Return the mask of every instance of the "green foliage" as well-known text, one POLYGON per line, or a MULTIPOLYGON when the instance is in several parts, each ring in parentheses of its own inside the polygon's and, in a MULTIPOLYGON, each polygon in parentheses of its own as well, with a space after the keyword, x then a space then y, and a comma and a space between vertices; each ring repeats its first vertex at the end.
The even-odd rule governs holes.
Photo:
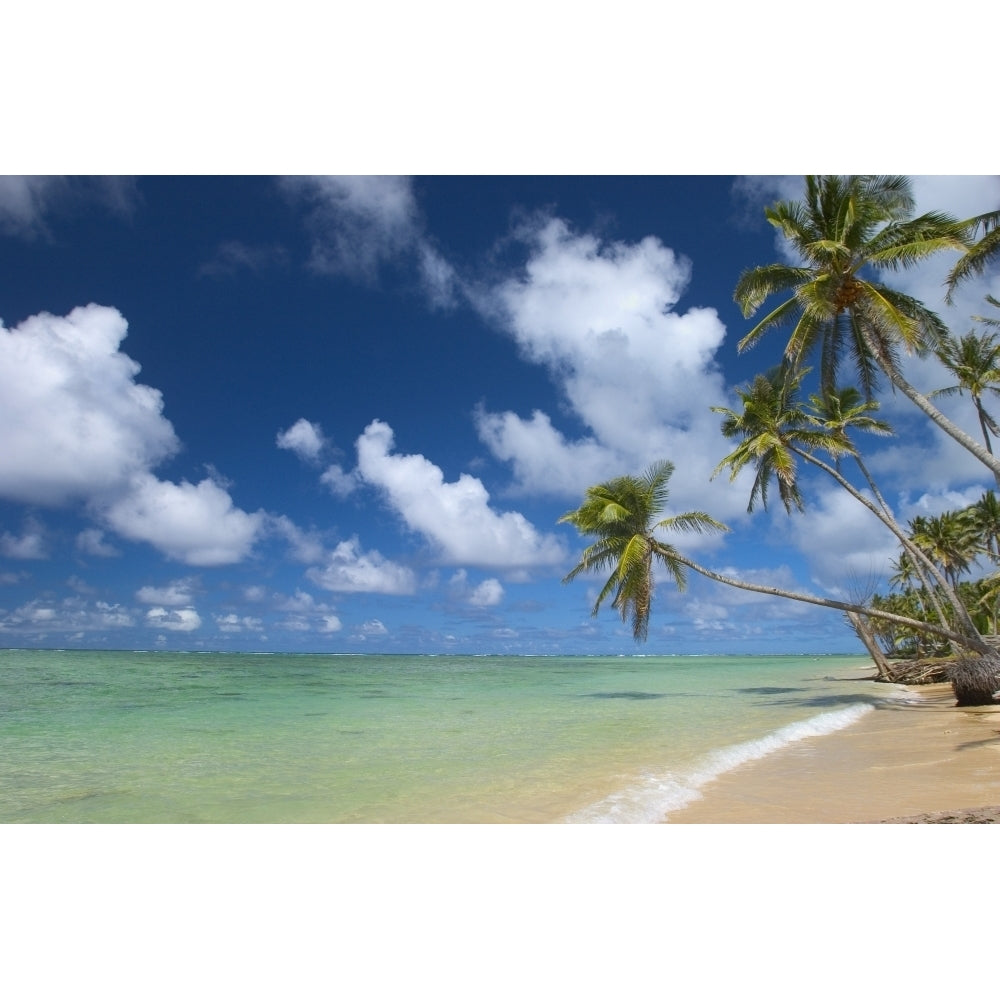
POLYGON ((596 537, 596 541, 585 549, 578 564, 563 580, 567 583, 583 572, 596 570, 611 571, 595 602, 592 612, 595 616, 606 599, 612 596, 612 605, 631 626, 636 642, 647 638, 654 586, 654 565, 659 564, 667 570, 680 590, 685 587, 684 567, 675 549, 655 536, 658 531, 704 532, 729 530, 726 526, 703 512, 690 512, 660 519, 669 499, 668 483, 675 467, 668 460, 652 464, 641 476, 622 476, 589 488, 580 507, 563 515, 559 522, 573 524, 581 534, 596 537))

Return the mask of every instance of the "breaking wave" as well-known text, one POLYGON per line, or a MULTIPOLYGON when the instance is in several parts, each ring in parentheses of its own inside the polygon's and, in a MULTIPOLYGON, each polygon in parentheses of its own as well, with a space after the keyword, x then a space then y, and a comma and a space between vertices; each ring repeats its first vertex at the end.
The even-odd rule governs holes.
POLYGON ((850 726, 876 707, 871 704, 856 704, 836 711, 820 714, 805 720, 793 723, 759 738, 719 749, 704 756, 687 772, 647 772, 625 788, 567 817, 568 823, 660 823, 670 812, 677 811, 700 797, 702 787, 723 774, 745 763, 763 758, 801 740, 831 733, 850 726))

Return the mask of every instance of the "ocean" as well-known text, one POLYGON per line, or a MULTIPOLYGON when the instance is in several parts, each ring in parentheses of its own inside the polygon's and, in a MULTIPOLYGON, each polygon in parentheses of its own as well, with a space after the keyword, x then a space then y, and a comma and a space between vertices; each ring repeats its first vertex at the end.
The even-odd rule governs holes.
POLYGON ((245 654, 103 651, 0 650, 0 822, 9 824, 378 823, 646 823, 662 821, 697 797, 721 773, 810 737, 845 728, 899 691, 870 681, 867 658, 853 656, 567 657, 245 654))

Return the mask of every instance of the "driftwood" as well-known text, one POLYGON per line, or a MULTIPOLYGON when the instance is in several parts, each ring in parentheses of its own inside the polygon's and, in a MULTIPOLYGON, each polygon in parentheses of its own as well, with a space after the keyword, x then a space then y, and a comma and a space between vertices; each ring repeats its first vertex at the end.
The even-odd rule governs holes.
POLYGON ((954 657, 932 658, 898 661, 890 661, 887 674, 876 678, 885 682, 909 685, 920 685, 940 683, 945 683, 949 681, 948 669, 954 662, 954 657))

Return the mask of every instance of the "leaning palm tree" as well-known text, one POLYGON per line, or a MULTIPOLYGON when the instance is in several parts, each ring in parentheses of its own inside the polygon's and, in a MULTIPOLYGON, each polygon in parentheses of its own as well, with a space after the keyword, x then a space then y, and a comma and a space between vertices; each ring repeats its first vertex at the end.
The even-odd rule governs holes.
POLYGON ((944 431, 1000 476, 1000 461, 936 408, 934 404, 903 377, 898 363, 901 349, 921 356, 936 348, 948 331, 939 317, 919 301, 874 279, 873 272, 898 270, 914 265, 945 249, 964 251, 967 225, 938 212, 912 217, 914 202, 908 181, 902 177, 862 176, 808 176, 805 182, 805 199, 800 202, 780 202, 764 211, 768 221, 780 231, 802 263, 795 265, 777 263, 748 269, 741 275, 733 296, 747 318, 754 315, 773 294, 788 295, 739 342, 740 351, 753 347, 770 329, 792 325, 784 353, 792 371, 800 369, 812 354, 819 352, 821 387, 827 390, 835 385, 845 354, 850 354, 864 395, 872 397, 882 375, 944 431))
POLYGON ((668 499, 667 484, 675 466, 667 461, 656 462, 641 476, 622 476, 588 488, 582 506, 561 516, 558 523, 572 523, 582 535, 595 536, 597 540, 582 552, 580 561, 562 581, 568 583, 587 570, 612 570, 591 611, 595 616, 606 599, 613 594, 612 605, 631 626, 637 642, 647 638, 654 584, 653 573, 655 563, 663 564, 680 589, 686 585, 685 567, 717 582, 743 590, 875 618, 935 634, 981 653, 989 649, 979 636, 959 633, 947 627, 870 607, 795 592, 725 576, 699 565, 656 536, 658 530, 705 531, 727 531, 727 527, 705 513, 694 512, 657 520, 668 499))
POLYGON ((636 642, 647 638, 654 586, 653 565, 657 562, 667 569, 679 589, 685 587, 685 575, 675 549, 654 536, 659 530, 704 531, 728 531, 727 527, 703 512, 691 512, 660 519, 669 498, 668 481, 675 468, 668 460, 652 464, 641 477, 623 476, 590 488, 582 505, 560 518, 560 523, 572 523, 583 534, 597 535, 598 540, 585 550, 578 565, 563 580, 568 583, 584 570, 611 569, 611 573, 596 600, 592 613, 596 615, 604 601, 613 593, 612 606, 620 612, 623 622, 630 622, 636 642))
MULTIPOLYGON (((955 384, 933 391, 930 397, 960 395, 968 392, 978 417, 986 449, 993 455, 991 436, 1000 437, 1000 427, 984 406, 983 397, 989 394, 1000 397, 1000 334, 972 331, 957 339, 948 333, 934 351, 943 366, 956 380, 955 384)), ((1000 473, 995 473, 996 480, 1000 486, 1000 473)))
MULTIPOLYGON (((755 378, 749 388, 736 390, 744 406, 740 412, 721 407, 712 407, 713 411, 723 414, 721 429, 723 436, 740 441, 735 450, 719 461, 712 478, 728 467, 731 483, 747 465, 757 469, 748 509, 752 511, 757 496, 766 508, 768 482, 772 477, 777 479, 781 497, 789 513, 793 504, 801 510, 803 506, 797 482, 796 458, 819 468, 883 523, 912 558, 941 622, 945 623, 946 617, 935 592, 927 582, 924 572, 934 577, 946 599, 951 605, 962 630, 975 635, 975 626, 955 589, 936 564, 907 534, 876 487, 856 448, 847 433, 843 402, 854 399, 850 393, 831 390, 822 404, 814 398, 814 411, 810 414, 798 406, 797 391, 808 370, 803 368, 788 375, 787 364, 755 378), (878 502, 874 503, 850 482, 835 465, 829 465, 814 453, 819 450, 825 451, 837 461, 844 456, 854 457, 864 473, 878 502), (829 423, 815 414, 829 412, 839 415, 829 423)), ((857 413, 852 419, 866 427, 872 419, 857 413)), ((871 426, 881 432, 888 427, 875 421, 871 426)))

